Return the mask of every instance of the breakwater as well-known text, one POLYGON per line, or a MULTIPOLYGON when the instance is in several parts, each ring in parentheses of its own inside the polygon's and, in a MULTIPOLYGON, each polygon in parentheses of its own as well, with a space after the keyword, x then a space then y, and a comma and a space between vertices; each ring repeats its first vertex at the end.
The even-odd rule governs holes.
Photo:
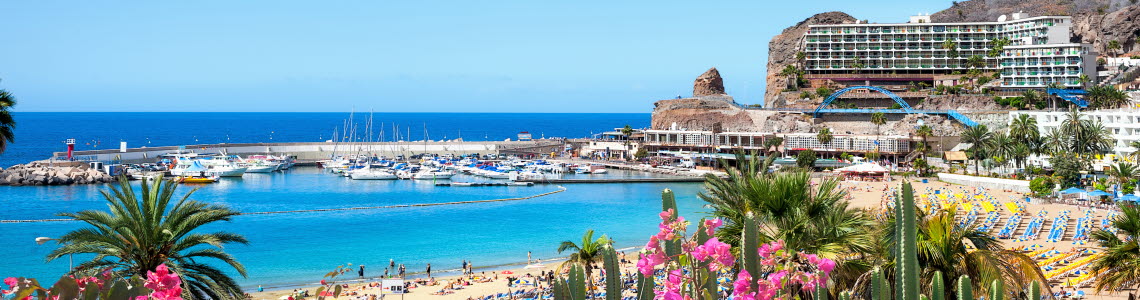
MULTIPOLYGON (((497 141, 391 142, 352 143, 314 142, 288 143, 236 143, 200 144, 177 146, 75 151, 73 155, 74 160, 89 162, 102 162, 107 164, 122 163, 140 163, 155 162, 161 155, 175 152, 216 153, 231 155, 246 155, 267 154, 296 156, 300 163, 310 163, 337 155, 365 154, 394 157, 401 155, 407 156, 425 153, 443 155, 448 154, 459 155, 476 153, 481 154, 512 155, 538 155, 561 151, 565 143, 564 139, 541 139, 530 141, 497 141)), ((67 152, 54 152, 51 160, 66 160, 67 152)))

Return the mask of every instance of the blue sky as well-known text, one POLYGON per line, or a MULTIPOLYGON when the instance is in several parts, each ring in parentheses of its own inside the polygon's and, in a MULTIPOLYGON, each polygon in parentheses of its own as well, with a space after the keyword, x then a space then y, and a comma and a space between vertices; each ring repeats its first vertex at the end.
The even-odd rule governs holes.
POLYGON ((653 101, 691 93, 692 79, 715 65, 724 77, 727 91, 741 103, 762 103, 768 41, 783 29, 819 12, 837 10, 875 22, 903 22, 908 15, 938 11, 950 6, 950 1, 559 1, 44 1, 0 1, 0 87, 14 93, 20 101, 17 111, 346 111, 352 108, 394 112, 650 112, 653 101))

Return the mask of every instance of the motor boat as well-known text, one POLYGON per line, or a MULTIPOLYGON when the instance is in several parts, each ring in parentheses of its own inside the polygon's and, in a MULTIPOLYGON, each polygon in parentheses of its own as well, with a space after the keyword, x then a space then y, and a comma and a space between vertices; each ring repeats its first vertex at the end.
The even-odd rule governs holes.
POLYGON ((218 181, 219 177, 217 176, 180 176, 174 180, 181 183, 193 184, 204 183, 214 183, 218 181))
POLYGON ((447 180, 457 174, 451 171, 447 171, 440 169, 421 169, 420 171, 413 174, 412 178, 418 180, 447 180))

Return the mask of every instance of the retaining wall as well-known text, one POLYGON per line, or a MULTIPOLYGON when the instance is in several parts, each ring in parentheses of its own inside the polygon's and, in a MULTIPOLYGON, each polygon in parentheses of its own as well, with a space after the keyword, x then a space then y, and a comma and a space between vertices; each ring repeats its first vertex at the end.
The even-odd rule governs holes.
POLYGON ((938 173, 939 180, 946 182, 970 186, 981 187, 988 189, 992 189, 1011 190, 1017 192, 1026 193, 1030 193, 1029 185, 1029 181, 983 177, 944 173, 938 173))

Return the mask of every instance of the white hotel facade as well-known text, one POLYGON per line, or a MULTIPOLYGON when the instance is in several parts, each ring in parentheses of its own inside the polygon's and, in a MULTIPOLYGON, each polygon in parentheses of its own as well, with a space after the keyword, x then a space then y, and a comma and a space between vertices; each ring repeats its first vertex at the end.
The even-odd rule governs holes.
POLYGON ((993 22, 932 23, 928 15, 912 16, 909 23, 879 24, 866 24, 810 25, 802 41, 801 48, 805 53, 804 70, 809 79, 832 79, 838 81, 857 81, 925 80, 936 75, 948 75, 956 71, 964 74, 968 69, 966 63, 969 56, 978 55, 985 59, 985 71, 1000 72, 1001 80, 997 82, 1000 88, 1007 90, 1040 89, 1056 83, 1067 88, 1083 88, 1079 78, 1082 73, 1096 79, 1095 54, 1090 45, 1070 42, 1072 21, 1069 16, 1049 16, 1029 17, 1023 13, 1015 13, 993 22), (998 57, 987 57, 991 41, 1005 37, 1011 42, 998 57), (959 55, 954 58, 948 56, 949 49, 942 48, 943 41, 950 39, 956 43, 959 55))

